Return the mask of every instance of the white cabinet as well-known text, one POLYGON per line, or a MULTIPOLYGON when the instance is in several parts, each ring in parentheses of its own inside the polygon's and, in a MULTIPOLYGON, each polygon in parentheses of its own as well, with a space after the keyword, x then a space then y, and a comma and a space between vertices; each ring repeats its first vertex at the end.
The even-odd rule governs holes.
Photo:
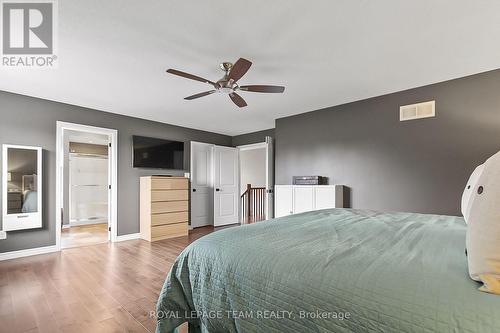
POLYGON ((344 199, 343 197, 344 189, 344 185, 316 185, 312 186, 300 185, 275 185, 275 217, 280 217, 298 213, 316 210, 332 208, 342 208, 344 199))
POLYGON ((289 186, 275 185, 275 217, 279 217, 288 215, 293 214, 293 186, 289 186))
POLYGON ((343 186, 341 185, 337 188, 334 186, 318 186, 314 187, 314 193, 315 201, 314 199, 315 207, 314 205, 315 210, 325 209, 332 208, 343 208, 343 186), (341 189, 337 192, 336 190, 341 189))
POLYGON ((315 207, 314 202, 314 188, 310 186, 294 186, 293 189, 293 213, 300 213, 314 210, 315 207))

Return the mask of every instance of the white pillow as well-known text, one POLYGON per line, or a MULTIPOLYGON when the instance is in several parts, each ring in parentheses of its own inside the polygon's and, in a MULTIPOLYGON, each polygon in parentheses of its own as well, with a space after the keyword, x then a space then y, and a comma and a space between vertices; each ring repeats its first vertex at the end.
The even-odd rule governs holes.
POLYGON ((469 220, 467 228, 467 246, 469 273, 472 279, 483 282, 483 286, 479 290, 500 295, 500 152, 487 160, 484 164, 484 169, 478 180, 476 185, 473 190, 471 197, 469 220))
POLYGON ((467 224, 468 222, 470 212, 471 204, 472 203, 471 196, 476 190, 476 186, 480 176, 482 174, 484 167, 484 163, 475 169, 471 175, 466 185, 462 196, 461 203, 461 211, 467 224))

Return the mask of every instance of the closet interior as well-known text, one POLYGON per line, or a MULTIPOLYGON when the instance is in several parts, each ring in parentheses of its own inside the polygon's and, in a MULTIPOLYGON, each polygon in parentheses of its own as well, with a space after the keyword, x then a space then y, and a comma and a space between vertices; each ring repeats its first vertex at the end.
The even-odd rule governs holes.
POLYGON ((64 207, 62 212, 63 220, 61 239, 63 248, 107 242, 109 238, 109 184, 109 137, 105 135, 74 131, 67 131, 64 136, 65 151, 64 162, 64 207))

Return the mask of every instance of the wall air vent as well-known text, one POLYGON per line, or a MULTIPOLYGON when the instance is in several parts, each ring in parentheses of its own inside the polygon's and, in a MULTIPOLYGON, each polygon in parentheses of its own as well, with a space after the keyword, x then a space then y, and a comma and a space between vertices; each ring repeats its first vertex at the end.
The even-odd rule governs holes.
POLYGON ((435 117, 435 101, 426 102, 409 105, 401 106, 400 109, 400 121, 414 120, 424 118, 435 117))

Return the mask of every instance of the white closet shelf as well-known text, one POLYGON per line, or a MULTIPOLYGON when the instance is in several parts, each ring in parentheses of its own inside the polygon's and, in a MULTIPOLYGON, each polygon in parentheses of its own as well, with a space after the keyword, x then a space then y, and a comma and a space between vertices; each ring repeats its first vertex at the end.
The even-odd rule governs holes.
POLYGON ((104 155, 90 154, 78 153, 70 152, 69 155, 74 158, 75 157, 90 158, 107 159, 108 159, 108 156, 104 155))
POLYGON ((75 184, 70 186, 75 187, 105 187, 109 185, 104 184, 100 185, 94 184, 75 184))
POLYGON ((86 203, 81 203, 77 205, 83 206, 90 205, 106 205, 109 203, 105 202, 84 202, 86 203))

